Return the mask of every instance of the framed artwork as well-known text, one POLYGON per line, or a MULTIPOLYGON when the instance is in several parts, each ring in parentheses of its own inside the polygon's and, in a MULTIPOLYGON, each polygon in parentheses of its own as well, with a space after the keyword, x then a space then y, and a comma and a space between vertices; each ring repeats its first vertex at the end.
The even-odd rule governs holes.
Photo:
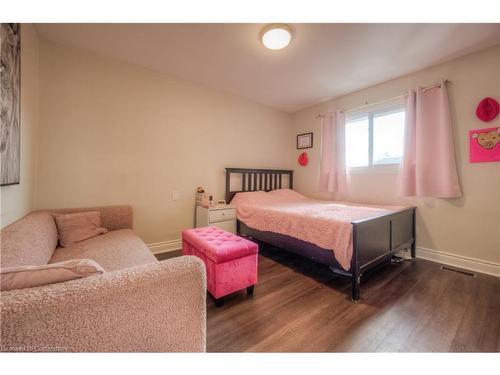
POLYGON ((1 134, 0 143, 0 159, 2 160, 0 168, 0 186, 20 184, 20 124, 21 56, 20 23, 0 23, 0 130, 1 134))
POLYGON ((469 131, 470 151, 470 163, 500 161, 500 127, 474 129, 469 131))
POLYGON ((305 133, 297 135, 297 149, 303 149, 312 148, 313 146, 313 134, 314 133, 310 132, 309 133, 305 133))

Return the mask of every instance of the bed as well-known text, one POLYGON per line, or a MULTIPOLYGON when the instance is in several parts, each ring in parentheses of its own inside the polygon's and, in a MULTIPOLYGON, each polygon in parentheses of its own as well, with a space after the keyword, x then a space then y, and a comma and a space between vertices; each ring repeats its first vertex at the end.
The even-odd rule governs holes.
MULTIPOLYGON (((344 209, 355 219, 343 223, 344 229, 347 224, 349 231, 349 256, 347 265, 344 258, 339 257, 331 246, 327 247, 321 247, 314 243, 330 244, 332 239, 325 236, 324 241, 318 241, 310 242, 292 235, 286 235, 287 231, 262 230, 256 229, 257 225, 249 225, 239 218, 237 224, 238 234, 249 237, 269 245, 298 254, 328 266, 335 274, 350 278, 352 287, 351 296, 353 301, 360 301, 360 281, 363 274, 389 261, 395 253, 407 248, 411 248, 411 256, 415 258, 415 207, 393 207, 389 209, 378 206, 366 206, 354 205, 353 211, 333 202, 329 202, 344 209)), ((232 168, 226 168, 225 200, 230 203, 237 193, 255 192, 259 194, 264 192, 275 193, 289 189, 293 191, 293 170, 232 168), (233 189, 234 184, 237 188, 233 189)), ((288 218, 287 213, 280 209, 278 203, 271 207, 259 207, 261 214, 274 215, 282 215, 283 221, 288 218)), ((326 230, 321 233, 333 233, 326 230)), ((295 215, 294 211, 289 215, 295 215)))

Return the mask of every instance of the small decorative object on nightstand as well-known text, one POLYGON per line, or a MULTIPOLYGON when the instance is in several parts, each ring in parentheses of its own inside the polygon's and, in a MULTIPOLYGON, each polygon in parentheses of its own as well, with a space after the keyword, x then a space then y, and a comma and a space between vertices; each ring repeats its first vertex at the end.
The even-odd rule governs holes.
POLYGON ((215 226, 231 233, 236 234, 236 210, 233 206, 227 205, 219 205, 211 207, 196 206, 196 216, 195 227, 215 226))

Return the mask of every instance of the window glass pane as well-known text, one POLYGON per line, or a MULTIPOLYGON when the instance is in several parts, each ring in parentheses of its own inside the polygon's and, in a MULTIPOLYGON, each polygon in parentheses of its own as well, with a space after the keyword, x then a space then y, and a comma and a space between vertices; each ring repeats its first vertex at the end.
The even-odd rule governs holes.
POLYGON ((346 167, 359 167, 368 166, 369 154, 369 120, 366 118, 359 118, 352 121, 348 121, 346 124, 345 134, 346 140, 346 167))
POLYGON ((403 154, 405 119, 405 110, 400 110, 402 111, 382 114, 375 114, 373 118, 373 164, 397 164, 401 162, 403 154))

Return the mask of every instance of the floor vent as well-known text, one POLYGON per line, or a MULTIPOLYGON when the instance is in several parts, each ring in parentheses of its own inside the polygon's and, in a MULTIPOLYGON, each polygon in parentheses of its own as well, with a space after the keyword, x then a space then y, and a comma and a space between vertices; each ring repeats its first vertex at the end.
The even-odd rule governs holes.
POLYGON ((476 277, 476 275, 475 273, 462 270, 449 267, 445 266, 441 266, 441 269, 447 271, 454 272, 465 276, 472 277, 476 277))

